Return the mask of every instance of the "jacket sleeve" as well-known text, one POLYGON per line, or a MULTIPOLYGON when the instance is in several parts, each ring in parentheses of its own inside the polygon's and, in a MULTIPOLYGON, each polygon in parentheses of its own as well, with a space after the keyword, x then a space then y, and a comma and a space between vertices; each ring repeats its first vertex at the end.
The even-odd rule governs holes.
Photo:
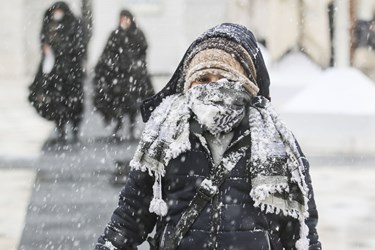
MULTIPOLYGON (((314 198, 314 195, 311 178, 309 171, 309 163, 303 154, 297 141, 297 145, 301 155, 303 156, 303 162, 305 169, 304 168, 305 181, 308 188, 308 196, 309 200, 308 203, 308 207, 309 217, 305 221, 305 222, 309 229, 308 240, 309 238, 309 246, 308 250, 321 250, 322 248, 318 235, 317 230, 318 217, 318 213, 314 198)), ((285 224, 283 229, 281 232, 281 239, 282 243, 286 250, 294 250, 296 241, 299 237, 300 226, 298 220, 294 219, 295 220, 290 220, 285 224)))
POLYGON ((121 191, 118 206, 113 213, 110 221, 105 228, 104 233, 100 236, 96 245, 95 250, 105 250, 116 249, 120 250, 129 249, 134 249, 145 240, 147 236, 152 230, 156 222, 156 215, 149 212, 149 206, 152 196, 152 190, 153 178, 147 172, 131 171, 127 184, 121 191))

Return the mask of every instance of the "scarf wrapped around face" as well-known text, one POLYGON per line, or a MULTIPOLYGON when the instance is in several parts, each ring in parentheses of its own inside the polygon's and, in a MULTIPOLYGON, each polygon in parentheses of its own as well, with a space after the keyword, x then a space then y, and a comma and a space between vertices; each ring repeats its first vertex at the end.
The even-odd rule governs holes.
MULTIPOLYGON (((300 223, 300 238, 296 244, 296 249, 308 249, 308 228, 304 221, 308 216, 307 205, 308 199, 307 195, 308 191, 304 175, 304 165, 293 135, 281 121, 268 100, 262 97, 256 97, 248 109, 251 139, 251 155, 248 164, 248 170, 251 177, 252 188, 249 194, 254 201, 254 205, 267 213, 281 213, 298 219, 300 223)), ((189 138, 190 130, 189 118, 193 115, 189 107, 193 109, 195 100, 201 101, 199 93, 183 94, 177 94, 166 97, 163 101, 155 110, 146 125, 136 152, 130 164, 133 169, 147 171, 156 178, 153 188, 154 197, 151 202, 149 210, 161 216, 166 216, 168 207, 162 198, 161 180, 165 173, 165 168, 171 159, 177 157, 182 153, 191 149, 189 138)), ((243 118, 242 108, 238 108, 239 112, 234 116, 243 118)), ((237 125, 237 118, 227 124, 237 125)), ((209 88, 213 86, 206 85, 199 88, 209 88)), ((227 126, 222 126, 225 133, 227 126)))
POLYGON ((245 90, 241 83, 230 81, 224 78, 216 82, 207 84, 199 84, 189 89, 186 94, 188 101, 188 105, 199 124, 203 125, 203 129, 208 131, 213 135, 217 135, 221 133, 228 133, 241 122, 245 114, 245 110, 246 104, 250 102, 250 95, 245 90))

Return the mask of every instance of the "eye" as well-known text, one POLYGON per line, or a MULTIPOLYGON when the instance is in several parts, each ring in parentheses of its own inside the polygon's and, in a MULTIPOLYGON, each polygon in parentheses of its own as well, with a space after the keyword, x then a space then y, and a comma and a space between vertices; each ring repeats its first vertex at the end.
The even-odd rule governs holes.
POLYGON ((222 78, 220 75, 212 74, 205 74, 201 76, 196 78, 197 79, 192 82, 192 85, 201 84, 205 84, 215 82, 222 78))
POLYGON ((212 79, 208 76, 203 76, 196 79, 197 84, 198 83, 209 83, 211 80, 212 79))

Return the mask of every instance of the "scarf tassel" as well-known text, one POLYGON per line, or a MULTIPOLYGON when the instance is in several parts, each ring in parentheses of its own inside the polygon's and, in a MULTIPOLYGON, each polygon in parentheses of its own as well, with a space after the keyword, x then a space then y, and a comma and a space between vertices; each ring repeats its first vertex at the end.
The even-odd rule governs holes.
POLYGON ((153 187, 153 198, 151 202, 149 207, 149 211, 152 213, 154 213, 160 216, 164 216, 166 215, 168 211, 168 207, 166 203, 162 198, 162 193, 161 174, 159 173, 155 173, 155 181, 153 187))

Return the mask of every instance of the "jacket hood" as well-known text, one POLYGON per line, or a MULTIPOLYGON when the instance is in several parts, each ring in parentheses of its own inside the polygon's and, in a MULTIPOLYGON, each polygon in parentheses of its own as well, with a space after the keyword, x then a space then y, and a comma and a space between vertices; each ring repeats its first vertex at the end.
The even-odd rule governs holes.
POLYGON ((135 17, 134 16, 129 10, 123 9, 122 11, 121 9, 120 15, 120 19, 123 16, 125 16, 131 19, 131 24, 128 30, 131 31, 135 31, 137 29, 137 25, 135 21, 135 17))
POLYGON ((223 23, 208 30, 198 37, 188 48, 174 73, 169 81, 163 89, 155 95, 145 100, 141 107, 142 118, 145 123, 149 118, 154 109, 160 104, 163 98, 170 95, 183 92, 184 86, 184 61, 188 58, 196 47, 201 43, 211 38, 224 38, 237 43, 241 45, 249 54, 251 56, 254 63, 257 74, 256 78, 256 82, 260 90, 259 91, 258 95, 263 96, 270 99, 269 90, 270 81, 268 72, 266 67, 259 47, 258 47, 256 39, 252 32, 242 25, 230 23, 223 23))
POLYGON ((75 19, 74 15, 70 9, 67 3, 66 3, 62 1, 57 1, 59 2, 54 3, 51 7, 47 9, 44 15, 44 21, 47 22, 51 22, 53 14, 53 12, 57 9, 59 9, 63 11, 65 15, 64 18, 65 19, 75 19))

